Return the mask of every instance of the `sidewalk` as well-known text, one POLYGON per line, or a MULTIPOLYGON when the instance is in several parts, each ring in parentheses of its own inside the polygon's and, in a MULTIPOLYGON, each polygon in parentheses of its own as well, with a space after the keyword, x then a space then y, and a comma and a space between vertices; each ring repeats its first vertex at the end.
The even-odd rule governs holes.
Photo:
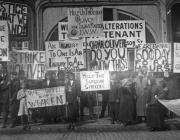
MULTIPOLYGON (((129 131, 149 131, 145 123, 142 123, 133 125, 129 125, 125 127, 123 125, 119 124, 111 124, 109 118, 102 118, 104 119, 92 120, 91 120, 79 123, 75 130, 73 131, 78 132, 110 132, 129 131)), ((68 124, 52 124, 44 125, 40 124, 36 123, 38 124, 30 124, 31 126, 31 130, 25 130, 27 131, 22 130, 22 126, 17 126, 14 128, 9 128, 9 126, 6 127, 8 128, 0 128, 0 134, 13 134, 32 133, 40 133, 59 132, 69 132, 68 128, 67 130, 68 124)), ((170 126, 171 130, 180 130, 180 118, 174 118, 176 119, 172 119, 166 120, 166 124, 167 124, 170 126)))

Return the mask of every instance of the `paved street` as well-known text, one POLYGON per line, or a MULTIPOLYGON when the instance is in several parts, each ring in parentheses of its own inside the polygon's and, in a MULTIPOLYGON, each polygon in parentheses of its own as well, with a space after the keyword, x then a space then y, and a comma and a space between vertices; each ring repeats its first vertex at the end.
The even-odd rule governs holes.
POLYGON ((172 131, 162 132, 158 132, 140 131, 125 131, 107 132, 66 132, 60 133, 62 132, 38 133, 32 133, 18 134, 0 135, 0 140, 179 140, 180 138, 180 131, 178 130, 170 130, 172 131))
POLYGON ((164 131, 159 131, 153 132, 148 130, 148 129, 144 123, 140 124, 132 125, 125 127, 121 125, 117 124, 114 125, 110 124, 108 120, 101 119, 97 121, 92 121, 81 124, 78 127, 75 131, 68 131, 67 128, 67 124, 62 124, 44 125, 40 125, 38 124, 32 125, 31 130, 27 131, 23 131, 21 126, 17 126, 16 128, 10 128, 0 129, 0 140, 179 140, 180 138, 180 132, 179 125, 175 125, 180 123, 176 120, 169 120, 166 122, 170 125, 171 129, 172 130, 164 131))

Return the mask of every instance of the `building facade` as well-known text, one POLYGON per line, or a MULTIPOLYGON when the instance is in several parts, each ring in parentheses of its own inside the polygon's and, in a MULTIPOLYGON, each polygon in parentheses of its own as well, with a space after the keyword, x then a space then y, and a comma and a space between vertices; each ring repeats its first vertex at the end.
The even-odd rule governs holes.
MULTIPOLYGON (((1 20, 8 20, 9 24, 9 46, 10 50, 15 48, 20 50, 24 48, 28 48, 30 50, 45 50, 45 41, 58 41, 58 22, 67 22, 67 8, 72 7, 80 7, 103 6, 103 20, 106 21, 129 20, 145 20, 145 30, 146 28, 145 37, 147 43, 163 43, 168 42, 172 43, 176 42, 180 42, 180 4, 179 0, 0 0, 1 14, 1 20)), ((130 69, 134 69, 134 53, 131 49, 128 52, 129 65, 130 69)), ((176 78, 176 88, 177 90, 172 97, 177 97, 179 92, 178 85, 180 81, 176 78)), ((88 66, 91 62, 86 61, 88 66)))

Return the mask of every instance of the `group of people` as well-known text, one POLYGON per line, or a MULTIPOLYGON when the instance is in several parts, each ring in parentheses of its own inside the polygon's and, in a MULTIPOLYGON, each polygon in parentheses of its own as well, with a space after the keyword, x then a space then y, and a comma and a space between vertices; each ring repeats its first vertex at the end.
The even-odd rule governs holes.
POLYGON ((130 74, 121 80, 116 78, 118 76, 115 74, 111 73, 111 78, 110 83, 111 89, 108 91, 104 91, 104 94, 102 93, 103 96, 102 109, 100 117, 104 117, 104 113, 106 109, 106 106, 109 106, 109 112, 111 119, 111 123, 114 124, 115 122, 123 124, 125 126, 136 123, 146 122, 147 125, 152 131, 157 130, 164 130, 168 129, 167 125, 165 125, 164 120, 167 115, 167 111, 165 107, 158 102, 158 99, 166 99, 168 95, 168 90, 166 80, 162 79, 159 83, 156 77, 155 76, 148 74, 146 71, 140 70, 137 76, 132 76, 134 75, 130 74))
MULTIPOLYGON (((7 71, 5 71, 1 74, 0 85, 0 92, 1 96, 2 110, 3 117, 2 128, 6 128, 7 123, 8 119, 8 116, 10 116, 10 126, 11 128, 15 127, 17 119, 18 114, 21 116, 22 115, 17 112, 19 111, 19 103, 20 98, 17 95, 23 85, 22 83, 25 83, 24 71, 20 71, 18 74, 14 72, 12 73, 11 74, 9 78, 7 71)), ((21 120, 24 122, 24 119, 21 120)))
MULTIPOLYGON (((103 91, 97 92, 103 96, 102 104, 102 108, 100 118, 104 117, 105 112, 107 105, 109 109, 109 115, 111 118, 111 123, 113 124, 116 122, 121 123, 125 126, 131 124, 135 122, 147 122, 147 126, 148 126, 153 130, 161 130, 165 128, 164 119, 166 113, 166 109, 158 102, 158 98, 167 98, 168 90, 164 81, 159 84, 158 85, 156 80, 153 76, 149 76, 145 71, 140 71, 136 77, 134 77, 130 74, 121 80, 117 78, 117 74, 113 72, 110 72, 110 90, 103 91)), ((45 79, 39 82, 35 88, 48 88, 60 86, 65 86, 66 96, 66 105, 47 107, 39 108, 31 110, 32 119, 36 120, 36 117, 40 117, 44 123, 51 123, 52 121, 57 122, 61 118, 66 118, 69 124, 68 129, 74 129, 78 120, 84 120, 84 107, 89 107, 89 118, 92 119, 93 118, 94 94, 93 92, 81 92, 80 87, 80 83, 74 73, 70 72, 64 73, 63 71, 59 71, 56 76, 55 72, 52 74, 46 73, 45 79)), ((11 124, 10 127, 15 127, 17 120, 17 116, 20 116, 23 129, 29 128, 28 121, 29 110, 28 110, 26 105, 25 90, 32 88, 27 81, 29 81, 25 78, 24 71, 20 71, 19 74, 15 73, 11 73, 10 81, 6 72, 1 76, 1 80, 0 87, 2 97, 3 105, 3 123, 2 127, 5 128, 7 123, 8 115, 10 113, 10 120, 11 124)))

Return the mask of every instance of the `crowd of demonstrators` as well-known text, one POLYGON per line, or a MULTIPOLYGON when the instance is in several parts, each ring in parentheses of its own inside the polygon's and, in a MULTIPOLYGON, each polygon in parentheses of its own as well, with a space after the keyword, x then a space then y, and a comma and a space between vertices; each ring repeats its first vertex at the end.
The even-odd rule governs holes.
MULTIPOLYGON (((116 122, 122 124, 125 126, 132 124, 141 123, 143 122, 148 124, 146 125, 151 128, 149 129, 152 130, 165 130, 168 128, 167 127, 164 123, 165 116, 167 115, 167 110, 158 101, 158 99, 165 99, 168 95, 168 89, 165 80, 163 79, 159 83, 158 85, 157 78, 150 73, 149 74, 145 71, 141 70, 143 71, 139 71, 136 77, 130 73, 125 76, 125 77, 117 79, 118 78, 117 74, 114 74, 114 76, 111 76, 110 84, 110 88, 111 87, 109 91, 101 91, 103 97, 101 114, 100 118, 104 117, 104 113, 107 105, 109 109, 109 115, 111 118, 111 123, 113 124, 116 122)), ((113 75, 112 71, 110 75, 113 75)))
MULTIPOLYGON (((139 71, 136 77, 130 72, 125 76, 120 79, 116 72, 110 72, 110 90, 101 91, 98 93, 101 93, 103 98, 102 103, 102 108, 100 118, 105 117, 105 112, 108 106, 109 117, 111 118, 111 123, 113 124, 117 122, 122 124, 125 126, 138 122, 147 121, 147 126, 151 128, 151 130, 165 130, 164 118, 166 114, 166 110, 158 101, 158 99, 165 99, 168 95, 168 89, 164 81, 160 83, 162 84, 157 84, 155 77, 148 75, 147 71, 143 70, 139 71)), ((34 109, 32 111, 34 115, 36 111, 40 114, 40 117, 43 121, 43 123, 55 123, 65 121, 69 122, 68 129, 74 130, 79 119, 82 121, 84 117, 84 107, 89 107, 89 118, 92 119, 93 114, 94 96, 95 92, 81 92, 80 87, 80 81, 73 72, 58 71, 57 75, 54 73, 47 72, 44 80, 40 81, 37 88, 50 88, 60 86, 64 86, 66 95, 66 105, 45 107, 34 109)), ((7 123, 8 115, 10 113, 10 127, 15 127, 17 123, 18 116, 20 116, 23 129, 28 129, 28 112, 26 104, 25 95, 25 90, 29 88, 28 83, 23 70, 18 73, 11 73, 10 78, 8 78, 8 74, 4 71, 0 84, 0 88, 2 97, 3 105, 3 123, 2 127, 5 128, 7 123)))

